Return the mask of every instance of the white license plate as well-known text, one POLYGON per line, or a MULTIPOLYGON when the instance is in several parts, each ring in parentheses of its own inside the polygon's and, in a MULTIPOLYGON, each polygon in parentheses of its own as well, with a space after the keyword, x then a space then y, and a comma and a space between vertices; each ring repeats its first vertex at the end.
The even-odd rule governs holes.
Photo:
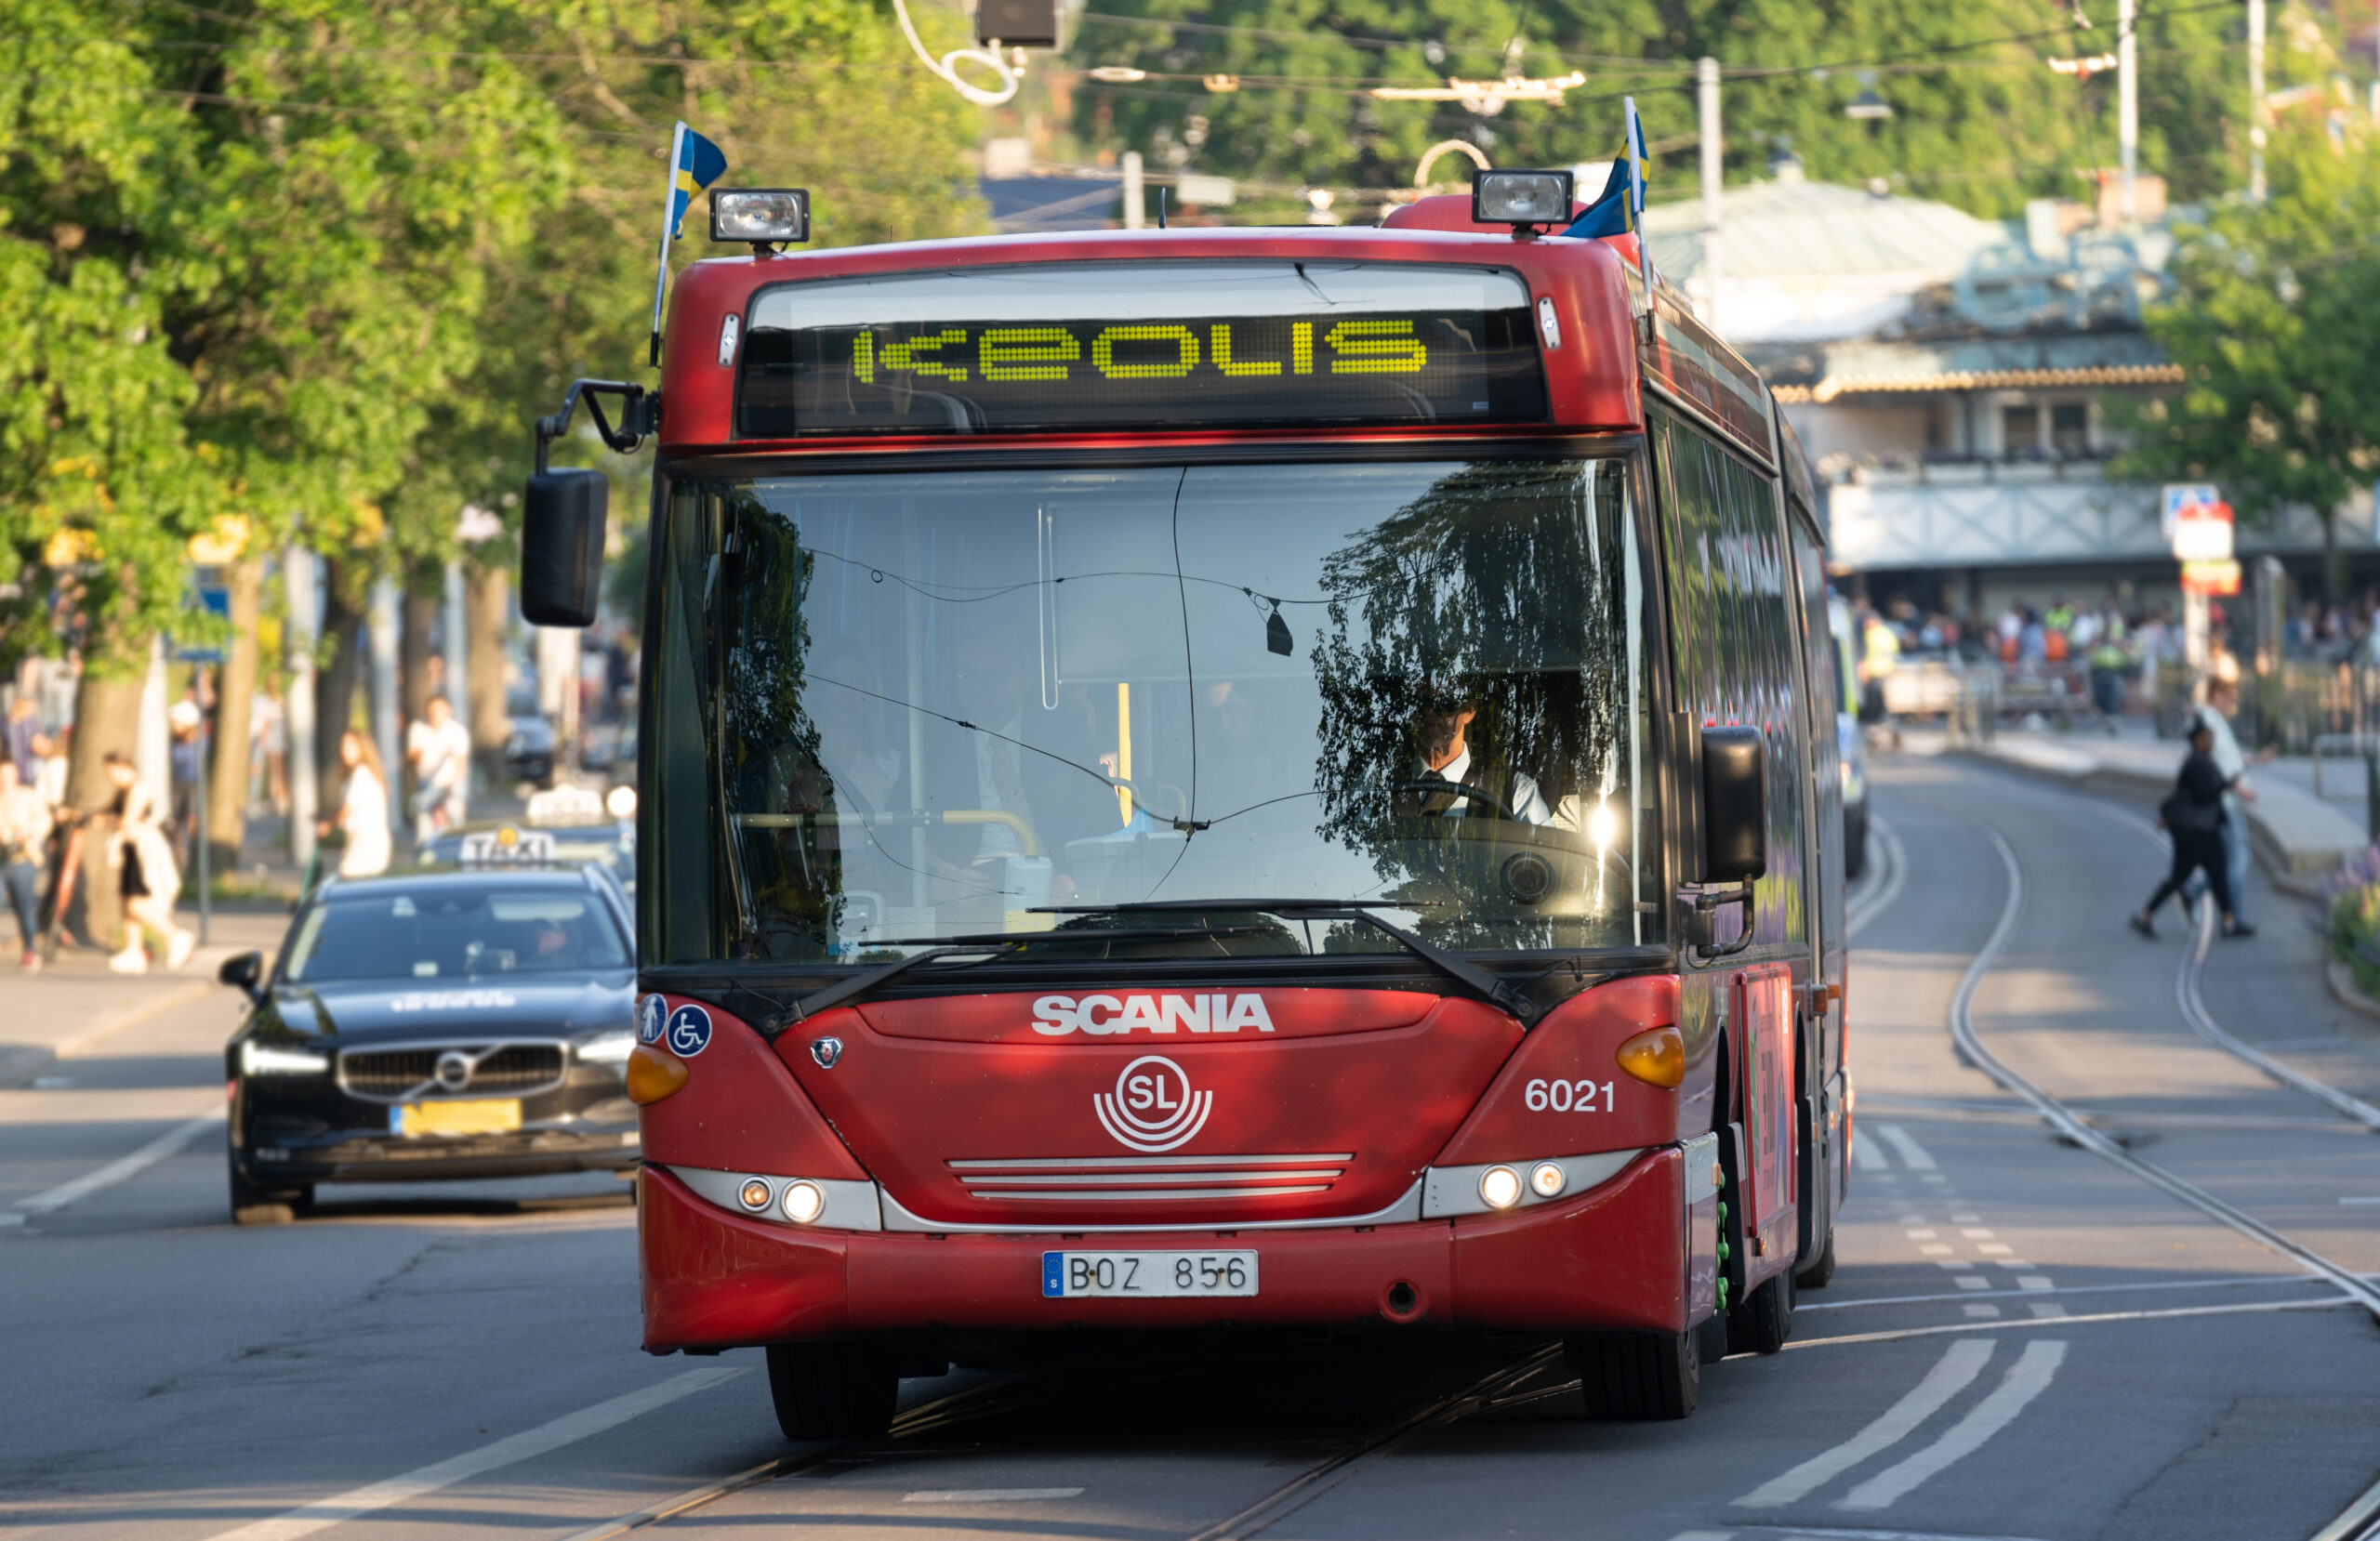
POLYGON ((1258 1293, 1258 1257, 1254 1250, 1220 1251, 1047 1252, 1043 1255, 1042 1294, 1049 1298, 1104 1297, 1149 1298, 1197 1297, 1255 1297, 1258 1293))

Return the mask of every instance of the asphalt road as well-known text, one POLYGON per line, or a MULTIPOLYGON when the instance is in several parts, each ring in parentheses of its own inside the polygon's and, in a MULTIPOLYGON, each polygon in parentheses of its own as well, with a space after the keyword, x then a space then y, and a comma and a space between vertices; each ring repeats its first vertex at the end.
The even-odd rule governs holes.
POLYGON ((1879 859, 1856 893, 1851 1044, 1861 1139, 1834 1284, 1804 1297, 1787 1352, 1706 1367, 1699 1412, 1682 1425, 1582 1424, 1559 1368, 1525 1350, 1465 1360, 1397 1340, 1281 1364, 1053 1377, 969 1375, 908 1382, 894 1437, 858 1447, 788 1447, 774 1430, 758 1353, 656 1361, 638 1351, 632 1214, 617 1179, 324 1192, 317 1212, 284 1229, 232 1230, 223 1211, 218 1046, 237 1015, 229 991, 148 1021, 0 1100, 0 1526, 60 1541, 597 1540, 642 1523, 651 1541, 740 1541, 797 1524, 820 1536, 1415 1537, 1780 1538, 2312 1538, 2380 1480, 2380 1324, 2353 1296, 2380 1267, 2380 1136, 2206 1039, 2184 1009, 2194 983, 2213 1026, 2351 1096, 2380 1103, 2380 1027, 2329 998, 2300 905, 2258 885, 2249 903, 2262 938, 2214 944, 2199 976, 2175 916, 2153 945, 2122 929, 2163 863, 2144 812, 1951 761, 1905 759, 1878 767, 1879 859))

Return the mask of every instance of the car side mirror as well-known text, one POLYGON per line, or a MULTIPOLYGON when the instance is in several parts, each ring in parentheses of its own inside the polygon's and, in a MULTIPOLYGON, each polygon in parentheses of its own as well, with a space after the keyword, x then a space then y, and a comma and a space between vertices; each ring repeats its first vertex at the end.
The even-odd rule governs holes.
POLYGON ((262 952, 251 951, 228 957, 219 967, 218 976, 219 982, 241 990, 253 1000, 262 1000, 260 984, 264 972, 265 960, 262 952))
POLYGON ((1750 727, 1712 727, 1701 731, 1705 881, 1713 884, 1739 883, 1765 876, 1766 831, 1764 737, 1760 729, 1750 727))
POLYGON ((538 470, 528 479, 522 530, 520 600, 522 615, 532 626, 583 628, 596 619, 606 534, 608 481, 601 471, 583 468, 538 470))

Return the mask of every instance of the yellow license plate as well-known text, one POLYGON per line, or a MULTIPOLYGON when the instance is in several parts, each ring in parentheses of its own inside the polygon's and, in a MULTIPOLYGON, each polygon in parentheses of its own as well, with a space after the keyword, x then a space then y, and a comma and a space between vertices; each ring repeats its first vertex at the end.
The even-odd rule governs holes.
POLYGON ((514 1132, 522 1127, 522 1103, 516 1099, 445 1101, 402 1105, 392 1110, 394 1132, 404 1136, 435 1135, 473 1135, 514 1132))

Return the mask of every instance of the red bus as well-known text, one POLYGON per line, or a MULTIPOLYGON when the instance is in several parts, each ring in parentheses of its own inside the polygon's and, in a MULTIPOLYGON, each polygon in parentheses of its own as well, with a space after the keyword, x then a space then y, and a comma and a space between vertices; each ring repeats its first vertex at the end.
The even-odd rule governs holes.
POLYGON ((1706 1361, 1785 1341, 1795 1286, 1825 1283, 1847 1165, 1842 823, 1820 536, 1800 454, 1760 380, 1666 285, 1640 282, 1633 245, 1477 222, 1472 203, 1439 198, 1368 230, 1179 230, 960 240, 702 261, 677 279, 658 390, 584 381, 541 430, 524 533, 523 608, 536 621, 586 625, 602 546, 602 479, 542 465, 582 399, 615 448, 657 436, 641 679, 637 1098, 644 1346, 655 1354, 765 1345, 780 1422, 794 1438, 880 1430, 902 1377, 1103 1345, 1123 1352, 1268 1334, 1527 1334, 1563 1340, 1593 1416, 1684 1417, 1706 1361))

